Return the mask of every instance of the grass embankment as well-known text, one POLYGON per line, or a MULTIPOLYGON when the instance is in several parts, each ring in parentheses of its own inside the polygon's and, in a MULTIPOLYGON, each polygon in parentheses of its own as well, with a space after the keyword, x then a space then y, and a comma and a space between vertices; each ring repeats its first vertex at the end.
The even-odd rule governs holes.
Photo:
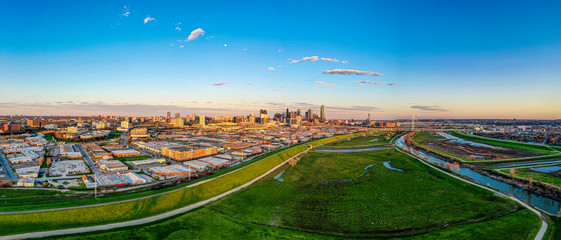
POLYGON ((148 159, 151 157, 146 155, 142 155, 140 156, 123 157, 114 157, 116 156, 112 157, 116 160, 123 161, 130 161, 143 160, 148 159))
POLYGON ((487 159, 487 160, 476 158, 466 158, 459 155, 466 155, 462 151, 451 148, 444 148, 435 144, 429 144, 432 142, 446 139, 433 132, 419 132, 412 138, 419 146, 435 153, 467 162, 472 162, 478 164, 487 164, 526 161, 542 161, 556 159, 560 159, 561 155, 545 146, 522 143, 505 142, 505 141, 487 139, 461 133, 457 132, 448 132, 449 134, 462 139, 474 142, 477 142, 500 147, 512 149, 512 151, 522 151, 535 156, 530 157, 517 157, 514 155, 506 159, 487 159))
POLYGON ((216 202, 209 206, 176 217, 151 224, 109 231, 68 236, 63 239, 97 239, 101 238, 120 239, 337 239, 341 237, 403 237, 407 239, 533 239, 541 224, 540 217, 526 209, 506 214, 520 207, 510 201, 496 197, 490 192, 459 181, 434 170, 429 174, 426 166, 394 149, 388 149, 369 152, 339 154, 335 153, 311 153, 299 161, 296 167, 279 169, 251 187, 216 202), (405 170, 401 172, 387 169, 382 164, 369 167, 369 174, 355 181, 340 181, 344 179, 355 179, 364 173, 364 167, 390 160, 393 167, 405 170), (280 178, 285 182, 273 178, 284 171, 280 178), (419 234, 412 237, 404 237, 412 234, 419 234))
POLYGON ((4 235, 28 232, 96 225, 137 219, 162 213, 204 200, 220 194, 239 186, 251 180, 293 156, 308 149, 308 145, 316 146, 333 140, 345 138, 349 136, 337 136, 318 140, 284 150, 278 153, 239 170, 193 187, 144 199, 93 207, 51 211, 0 215, 0 235, 4 235))
MULTIPOLYGON (((298 163, 297 167, 286 170, 281 177, 284 182, 269 178, 228 198, 217 201, 209 207, 224 214, 247 222, 345 237, 399 237, 425 233, 470 223, 490 220, 517 210, 520 206, 512 202, 495 196, 490 192, 459 181, 441 173, 432 171, 438 178, 426 172, 427 167, 412 158, 393 149, 341 154, 333 153, 312 153, 298 163), (337 182, 343 179, 353 179, 364 173, 364 167, 372 164, 384 162, 390 160, 392 167, 404 170, 400 172, 387 169, 381 164, 369 168, 369 174, 355 181, 345 182, 337 182)), ((528 228, 527 234, 533 233, 534 229, 528 228)))
POLYGON ((375 133, 374 136, 360 136, 349 139, 351 140, 344 139, 324 145, 321 147, 330 148, 354 148, 371 147, 376 146, 387 145, 391 143, 391 139, 395 134, 395 133, 386 139, 389 133, 379 132, 381 133, 375 133))
MULTIPOLYGON (((548 183, 552 185, 559 186, 561 185, 561 178, 552 175, 547 173, 540 172, 534 171, 529 169, 530 167, 526 168, 515 168, 515 175, 516 177, 523 178, 529 180, 530 178, 534 181, 536 181, 544 183, 548 183)), ((499 172, 510 176, 510 169, 502 169, 497 171, 499 171, 499 172)))
POLYGON ((458 132, 449 132, 450 135, 467 140, 472 141, 503 147, 512 148, 532 152, 539 154, 547 155, 557 153, 548 147, 543 145, 539 145, 523 143, 504 141, 492 139, 484 138, 476 136, 458 132))
POLYGON ((80 193, 64 192, 53 190, 29 189, 20 189, 0 188, 0 206, 9 206, 25 204, 44 203, 48 203, 56 201, 65 200, 72 200, 84 195, 80 193))

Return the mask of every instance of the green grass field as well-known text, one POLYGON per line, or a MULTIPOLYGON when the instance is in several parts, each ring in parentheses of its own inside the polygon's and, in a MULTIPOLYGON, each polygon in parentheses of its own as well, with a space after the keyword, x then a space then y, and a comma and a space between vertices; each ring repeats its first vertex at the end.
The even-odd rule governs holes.
POLYGON ((169 192, 163 195, 153 197, 129 202, 84 208, 61 210, 45 212, 40 212, 13 214, 6 214, 0 215, 0 235, 4 235, 28 232, 96 225, 124 221, 141 218, 158 214, 182 207, 220 194, 241 185, 262 174, 290 157, 307 149, 309 144, 316 146, 330 141, 348 137, 349 136, 337 136, 335 137, 322 139, 289 148, 281 151, 276 154, 259 161, 238 171, 192 187, 173 192, 169 192))
POLYGON ((472 135, 470 135, 458 132, 448 132, 453 136, 467 140, 472 141, 498 146, 512 148, 532 152, 545 155, 551 154, 556 153, 546 146, 530 144, 513 142, 504 141, 484 138, 472 135))
POLYGON ((20 189, 0 188, 0 206, 16 206, 28 204, 43 203, 47 204, 58 201, 67 201, 72 200, 85 195, 80 193, 66 192, 62 192, 54 190, 28 189, 20 189))
POLYGON ((426 172, 428 168, 419 162, 393 149, 356 153, 311 153, 299 161, 296 167, 279 169, 251 187, 203 208, 169 219, 146 225, 109 231, 68 236, 60 239, 97 239, 101 238, 118 239, 338 239, 342 237, 392 237, 408 239, 533 239, 541 224, 540 218, 529 210, 520 210, 516 204, 494 196, 489 192, 451 178, 432 169, 432 176, 426 172), (390 160, 393 167, 405 170, 400 172, 387 169, 382 164, 369 167, 369 174, 355 181, 340 181, 344 179, 354 179, 364 174, 364 167, 390 160), (283 172, 282 182, 274 177, 283 172))
POLYGON ((391 139, 393 136, 392 134, 388 139, 384 138, 389 134, 387 133, 375 133, 374 136, 361 136, 355 137, 350 140, 345 139, 335 142, 324 145, 323 147, 330 148, 354 148, 367 147, 385 145, 390 144, 391 139))
MULTIPOLYGON (((561 178, 545 173, 530 170, 531 166, 527 168, 516 168, 515 171, 515 176, 527 179, 529 180, 531 178, 535 181, 537 181, 551 184, 557 186, 561 186, 561 178)), ((498 171, 500 172, 509 175, 510 173, 510 169, 502 169, 498 171)))
POLYGON ((545 146, 520 143, 502 142, 504 141, 484 139, 474 136, 464 134, 457 132, 448 132, 450 135, 470 141, 501 147, 504 150, 490 151, 507 158, 490 159, 472 158, 469 153, 450 147, 446 147, 439 144, 436 142, 446 139, 434 132, 419 132, 413 137, 414 141, 424 148, 433 152, 467 162, 472 162, 493 163, 515 161, 523 161, 530 160, 534 161, 541 160, 548 160, 561 158, 561 155, 545 146))
POLYGON ((284 183, 272 178, 264 180, 232 197, 217 201, 210 208, 229 216, 249 222, 272 226, 332 235, 359 237, 397 237, 436 231, 448 227, 489 220, 516 210, 519 206, 503 199, 495 197, 489 192, 458 181, 436 172, 437 178, 425 172, 427 167, 394 149, 366 152, 340 154, 336 153, 312 153, 298 163, 297 167, 286 170, 281 177, 284 183), (372 166, 369 170, 370 174, 356 181, 348 182, 336 182, 343 179, 353 179, 364 173, 364 167, 373 164, 380 163, 391 160, 391 166, 405 171, 401 172, 390 170, 381 165, 372 166))

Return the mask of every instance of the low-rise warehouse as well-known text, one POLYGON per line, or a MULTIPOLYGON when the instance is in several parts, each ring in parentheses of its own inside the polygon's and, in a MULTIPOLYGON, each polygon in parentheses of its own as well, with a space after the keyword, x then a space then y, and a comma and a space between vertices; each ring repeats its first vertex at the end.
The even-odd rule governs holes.
POLYGON ((144 159, 146 160, 129 161, 128 163, 133 166, 136 167, 147 165, 157 164, 161 164, 165 163, 166 160, 164 159, 144 159))
POLYGON ((174 176, 187 175, 191 173, 191 174, 197 172, 193 170, 189 171, 187 167, 180 165, 175 164, 177 165, 173 165, 158 167, 149 168, 148 171, 156 176, 160 177, 165 176, 174 176))
POLYGON ((212 165, 214 167, 215 167, 219 168, 224 166, 231 162, 230 161, 218 158, 212 157, 205 157, 207 158, 197 159, 200 161, 205 162, 212 165))
POLYGON ((217 147, 213 146, 190 145, 192 146, 186 146, 166 148, 161 148, 162 155, 166 156, 178 161, 182 161, 200 158, 216 154, 218 151, 217 147))
POLYGON ((124 171, 128 170, 128 167, 124 164, 121 162, 117 160, 99 160, 98 163, 101 169, 102 169, 113 172, 124 171))

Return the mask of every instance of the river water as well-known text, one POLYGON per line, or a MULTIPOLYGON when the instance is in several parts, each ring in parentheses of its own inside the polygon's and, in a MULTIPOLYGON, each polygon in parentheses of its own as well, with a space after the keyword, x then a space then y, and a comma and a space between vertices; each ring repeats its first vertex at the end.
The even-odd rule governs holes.
MULTIPOLYGON (((467 177, 480 184, 484 185, 506 194, 511 195, 518 199, 527 203, 548 213, 556 215, 561 212, 561 202, 545 197, 534 194, 514 186, 483 175, 469 169, 460 167, 456 173, 467 177)), ((423 151, 419 151, 411 148, 412 153, 419 155, 423 158, 428 158, 428 162, 435 163, 446 163, 446 161, 434 156, 427 154, 423 151)), ((401 136, 395 143, 398 147, 407 146, 404 139, 405 136, 401 136)))

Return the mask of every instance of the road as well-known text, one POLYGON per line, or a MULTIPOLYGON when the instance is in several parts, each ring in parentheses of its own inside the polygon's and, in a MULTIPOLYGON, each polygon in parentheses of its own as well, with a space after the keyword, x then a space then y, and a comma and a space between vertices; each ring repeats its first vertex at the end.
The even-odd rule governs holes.
POLYGON ((0 153, 0 160, 5 170, 5 172, 8 178, 14 181, 17 181, 18 179, 13 172, 11 168, 8 164, 7 160, 3 155, 3 153, 0 153))
POLYGON ((257 181, 261 179, 285 164, 294 158, 306 153, 311 149, 308 149, 290 158, 271 169, 265 173, 250 181, 240 186, 219 195, 206 200, 158 215, 141 219, 123 222, 101 225, 96 226, 66 229, 21 234, 4 236, 0 237, 0 240, 19 239, 34 238, 52 236, 72 234, 89 232, 106 230, 118 228, 127 227, 145 224, 164 219, 190 211, 227 196, 249 186, 257 181))
POLYGON ((76 144, 77 148, 79 149, 82 154, 82 155, 86 161, 86 162, 90 167, 95 174, 100 174, 100 172, 101 170, 97 168, 97 167, 94 163, 90 157, 87 153, 87 152, 83 147, 81 144, 76 144))

